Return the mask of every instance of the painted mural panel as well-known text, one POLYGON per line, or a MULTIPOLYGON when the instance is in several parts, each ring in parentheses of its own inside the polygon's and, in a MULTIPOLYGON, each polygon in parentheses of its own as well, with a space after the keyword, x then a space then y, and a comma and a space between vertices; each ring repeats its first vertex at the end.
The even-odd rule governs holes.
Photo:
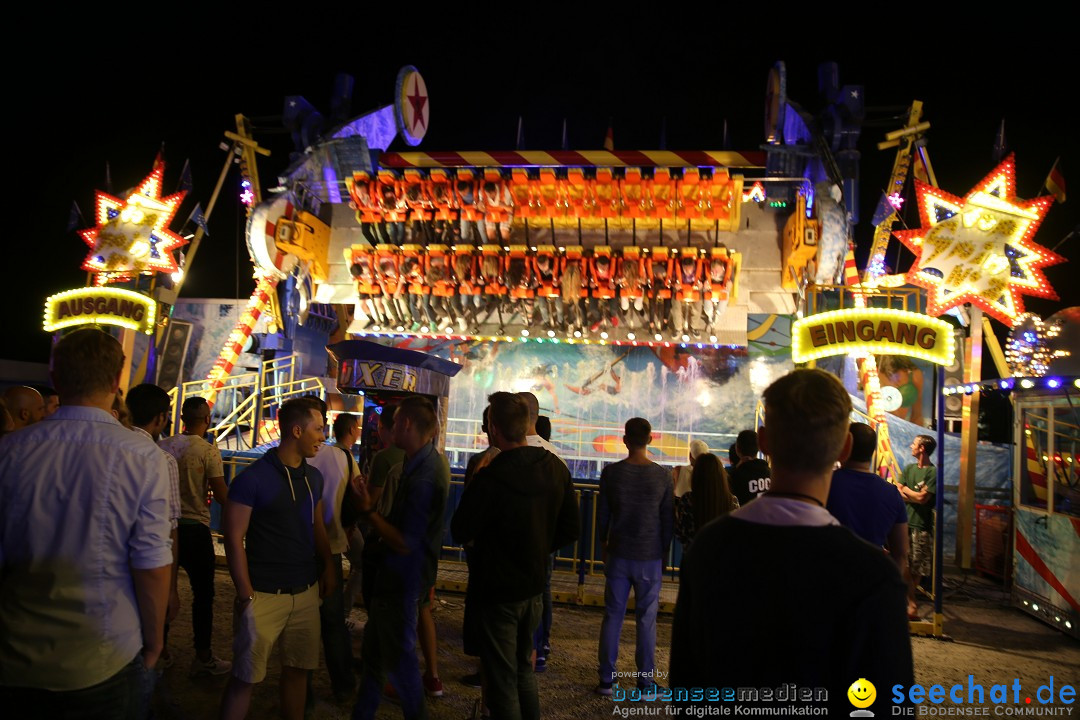
POLYGON ((1014 571, 1014 582, 1017 586, 1044 598, 1054 606, 1080 613, 1080 565, 1075 560, 1080 557, 1080 521, 1062 516, 1019 510, 1015 512, 1016 534, 1016 563, 1014 571))
POLYGON ((497 391, 531 391, 538 396, 542 413, 552 420, 552 439, 578 479, 597 479, 604 464, 626 456, 621 440, 624 422, 631 417, 643 416, 653 424, 654 440, 649 452, 655 461, 670 465, 685 463, 690 439, 704 439, 723 460, 738 431, 754 427, 754 413, 760 393, 773 381, 792 369, 790 354, 790 320, 785 316, 764 316, 772 321, 756 318, 751 324, 759 348, 719 348, 691 343, 666 347, 620 346, 544 341, 512 342, 482 342, 463 340, 399 339, 394 344, 460 362, 464 367, 451 383, 446 446, 453 466, 463 466, 468 455, 487 446, 479 425, 488 394, 497 391))

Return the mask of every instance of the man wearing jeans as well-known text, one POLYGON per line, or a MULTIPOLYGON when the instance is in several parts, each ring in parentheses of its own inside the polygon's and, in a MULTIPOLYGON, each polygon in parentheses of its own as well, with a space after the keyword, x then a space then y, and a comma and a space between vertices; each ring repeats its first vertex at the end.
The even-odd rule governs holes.
POLYGON ((651 424, 643 418, 632 418, 626 422, 623 440, 629 457, 604 468, 599 484, 598 531, 603 548, 606 580, 605 589, 605 612, 601 628, 598 654, 599 668, 599 684, 596 689, 598 695, 611 695, 616 668, 619 640, 630 588, 634 589, 636 612, 636 659, 638 686, 644 689, 654 685, 656 622, 664 559, 673 535, 673 489, 669 472, 648 458, 647 448, 651 440, 651 424))
POLYGON ((509 720, 534 720, 540 717, 539 704, 531 662, 533 636, 541 617, 541 594, 544 588, 550 554, 579 536, 579 521, 571 479, 565 465, 549 451, 527 445, 528 408, 523 399, 504 391, 489 396, 488 426, 493 443, 501 451, 469 482, 450 525, 455 541, 464 544, 472 542, 468 603, 478 603, 476 632, 486 688, 486 699, 494 717, 509 720))
POLYGON ((168 472, 164 455, 150 440, 125 428, 109 413, 119 386, 124 359, 120 343, 99 329, 80 329, 62 337, 53 349, 50 373, 64 405, 49 417, 0 441, 0 696, 0 706, 9 717, 29 712, 39 717, 69 717, 135 720, 147 715, 139 697, 161 652, 172 565, 170 534, 168 472))

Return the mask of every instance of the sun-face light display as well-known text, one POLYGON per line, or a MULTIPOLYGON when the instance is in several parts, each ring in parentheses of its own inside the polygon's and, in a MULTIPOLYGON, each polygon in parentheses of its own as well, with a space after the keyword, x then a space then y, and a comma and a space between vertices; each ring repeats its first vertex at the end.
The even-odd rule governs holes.
POLYGON ((1041 269, 1065 260, 1032 240, 1053 201, 1052 195, 1026 201, 1016 198, 1015 160, 1011 155, 962 198, 918 181, 915 185, 922 228, 894 233, 917 257, 907 275, 908 281, 928 290, 928 314, 936 316, 965 303, 974 304, 1008 325, 1024 312, 1022 294, 1058 299, 1041 269))

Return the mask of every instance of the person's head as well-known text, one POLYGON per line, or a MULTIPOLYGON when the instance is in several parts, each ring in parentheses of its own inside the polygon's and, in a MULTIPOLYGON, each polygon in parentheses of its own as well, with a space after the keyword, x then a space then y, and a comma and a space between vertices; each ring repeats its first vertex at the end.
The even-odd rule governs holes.
POLYGON ((46 415, 44 399, 38 391, 29 386, 11 386, 4 392, 4 400, 13 421, 15 430, 21 429, 42 420, 46 415))
POLYGON ((869 464, 875 452, 877 443, 877 434, 868 424, 859 422, 852 422, 849 427, 852 439, 851 452, 846 464, 855 464, 862 465, 869 464))
POLYGON ((171 400, 167 392, 158 386, 148 383, 143 383, 134 387, 129 390, 125 399, 128 408, 131 414, 131 421, 134 426, 143 429, 156 439, 161 432, 169 423, 171 400))
POLYGON ((693 278, 696 273, 696 263, 694 259, 690 257, 684 257, 680 259, 680 265, 682 276, 685 278, 693 278))
POLYGON ((704 454, 709 453, 709 446, 705 441, 698 439, 690 441, 688 455, 690 464, 694 465, 697 459, 704 454))
POLYGON ((710 264, 710 279, 715 282, 723 281, 727 268, 727 263, 723 260, 718 258, 712 260, 710 264))
POLYGON ((201 396, 193 396, 186 399, 181 408, 181 417, 186 433, 191 435, 202 436, 208 431, 211 425, 211 409, 206 399, 201 396))
POLYGON ((49 416, 58 409, 60 403, 58 394, 56 390, 49 386, 38 385, 33 388, 40 393, 45 403, 45 417, 49 416))
POLYGON ((642 449, 648 446, 651 441, 652 431, 651 424, 644 418, 636 417, 630 419, 625 423, 623 441, 625 445, 631 452, 642 449))
POLYGON ((396 276, 397 269, 394 260, 389 257, 383 257, 379 259, 378 264, 379 273, 384 276, 392 278, 396 276))
POLYGON ((489 254, 484 256, 481 263, 481 272, 485 279, 495 279, 499 274, 499 270, 500 264, 497 256, 489 254))
POLYGON ((488 424, 490 434, 497 446, 501 449, 506 445, 524 443, 530 424, 530 407, 521 393, 517 394, 506 392, 496 392, 488 396, 489 405, 488 424))
POLYGON ((582 286, 579 263, 576 261, 571 261, 566 264, 561 276, 561 295, 566 302, 576 302, 579 297, 582 286))
POLYGON ((113 399, 110 411, 114 418, 127 429, 132 429, 133 426, 131 418, 131 413, 124 399, 123 393, 118 390, 113 399))
POLYGON ((734 502, 728 481, 727 474, 718 458, 709 452, 697 457, 691 476, 692 510, 697 531, 712 520, 734 509, 734 502))
POLYGON ((507 271, 507 284, 513 287, 526 286, 529 280, 526 266, 526 262, 524 258, 515 257, 510 259, 507 271))
POLYGON ((624 260, 621 267, 621 276, 626 286, 632 287, 638 283, 640 269, 639 264, 636 260, 624 260))
MULTIPOLYGON (((850 448, 850 415, 852 407, 848 393, 835 376, 817 369, 797 369, 771 384, 763 393, 764 421, 758 438, 763 450, 770 457, 774 480, 784 475, 802 476, 830 474, 836 462, 846 461, 850 448)), ((743 456, 743 445, 739 443, 739 453, 743 456)))
POLYGON ((546 416, 539 416, 536 422, 536 430, 538 435, 546 441, 550 441, 552 427, 550 418, 546 416))
POLYGON ((666 278, 668 269, 666 261, 657 261, 652 263, 651 264, 651 268, 653 277, 659 280, 662 280, 666 278))
MULTIPOLYGON (((531 392, 524 391, 517 393, 525 403, 528 409, 528 423, 527 430, 531 431, 535 431, 535 427, 539 414, 539 402, 537 397, 531 392)), ((536 434, 533 432, 530 434, 536 434)))
POLYGON ((596 258, 595 264, 597 275, 601 278, 607 279, 606 278, 610 277, 610 273, 611 265, 609 257, 601 255, 596 258))
POLYGON ((301 457, 308 458, 314 457, 324 440, 324 430, 322 417, 317 407, 309 397, 289 399, 278 408, 277 417, 280 436, 280 449, 298 453, 301 457))
POLYGON ((14 431, 14 423, 10 413, 7 408, 2 398, 0 398, 0 437, 14 431))
POLYGON ((378 425, 377 429, 379 441, 383 447, 390 447, 393 443, 392 434, 396 409, 396 405, 384 405, 381 411, 378 415, 378 425))
POLYGON ((120 343, 110 335, 96 328, 82 328, 62 337, 52 349, 50 368, 53 385, 57 390, 63 404, 92 404, 108 409, 119 386, 124 357, 120 343))
POLYGON ((735 445, 737 452, 737 456, 740 460, 744 458, 751 459, 756 457, 759 451, 758 434, 756 430, 743 430, 737 436, 735 445))
POLYGON ((333 425, 333 433, 336 441, 340 444, 349 447, 355 444, 360 434, 360 429, 359 420, 356 415, 348 413, 339 413, 335 419, 333 425))
POLYGON ((926 459, 930 459, 937 447, 937 442, 935 438, 929 435, 918 435, 914 440, 911 447, 912 456, 917 458, 921 455, 925 455, 926 459))
POLYGON ((490 445, 492 438, 490 428, 490 404, 484 407, 482 414, 482 418, 481 429, 488 439, 490 445))
POLYGON ((454 263, 454 270, 456 275, 459 280, 471 280, 472 276, 472 258, 468 255, 460 254, 455 256, 454 263))
POLYGON ((737 447, 737 443, 733 443, 729 448, 728 455, 729 464, 733 466, 738 465, 740 458, 737 447))
POLYGON ((551 269, 551 257, 545 254, 536 255, 536 263, 539 270, 546 273, 551 269))
POLYGON ((407 257, 402 261, 401 272, 406 275, 410 274, 419 269, 419 262, 417 258, 413 257, 407 257))
POLYGON ((437 418, 434 406, 429 399, 420 396, 405 397, 398 405, 394 417, 392 435, 393 443, 408 454, 413 454, 433 439, 437 428, 437 418))

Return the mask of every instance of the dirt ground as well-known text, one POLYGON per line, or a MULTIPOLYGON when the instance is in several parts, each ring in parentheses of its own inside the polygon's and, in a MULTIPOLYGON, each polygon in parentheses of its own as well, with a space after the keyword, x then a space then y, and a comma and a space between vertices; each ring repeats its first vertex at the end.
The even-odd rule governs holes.
MULTIPOLYGON (((946 582, 945 630, 950 640, 913 637, 916 681, 925 685, 965 682, 969 673, 985 686, 1020 679, 1023 688, 1037 688, 1054 676, 1056 684, 1080 685, 1080 643, 1010 607, 1008 595, 1001 587, 971 574, 951 573, 946 582)), ((553 624, 552 653, 546 673, 538 676, 542 714, 548 718, 596 718, 612 716, 611 699, 595 696, 597 639, 602 609, 556 605, 553 624)), ((190 637, 190 589, 182 572, 180 592, 184 605, 170 632, 170 647, 176 661, 160 681, 155 709, 158 719, 216 717, 226 677, 189 679, 187 673, 194 651, 184 640, 190 637)), ((462 720, 471 717, 480 692, 459 684, 458 678, 476 670, 476 661, 460 652, 464 596, 441 591, 434 606, 439 638, 438 662, 446 696, 428 701, 430 718, 462 720)), ((234 594, 227 572, 219 567, 216 584, 214 650, 218 656, 231 659, 231 602, 234 594)), ((309 720, 350 718, 351 703, 334 704, 324 668, 315 675, 316 701, 309 720)), ((250 718, 278 718, 276 656, 266 681, 256 687, 250 718)), ((658 622, 657 668, 667 672, 672 616, 662 614, 658 622)), ((628 616, 623 631, 619 662, 620 671, 633 671, 634 632, 632 616, 628 616)), ((401 709, 384 701, 377 718, 401 718, 401 709)), ((363 622, 365 613, 357 607, 353 616, 363 622)), ((355 636, 354 651, 358 658, 361 637, 355 636)))

